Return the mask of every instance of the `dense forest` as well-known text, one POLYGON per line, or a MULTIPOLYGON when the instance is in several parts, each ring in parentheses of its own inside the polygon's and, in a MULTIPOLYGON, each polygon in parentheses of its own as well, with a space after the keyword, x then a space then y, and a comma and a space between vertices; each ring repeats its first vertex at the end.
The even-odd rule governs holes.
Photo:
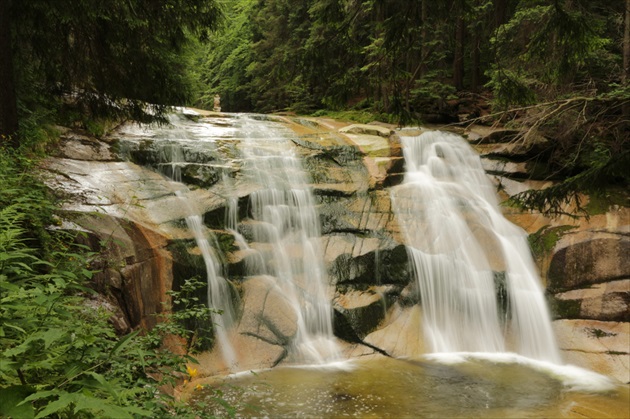
MULTIPOLYGON (((520 132, 517 140, 536 134, 552 139, 543 154, 549 178, 558 181, 553 188, 523 193, 516 203, 530 209, 557 212, 580 192, 601 192, 615 187, 627 192, 630 162, 630 0, 237 0, 222 2, 211 0, 0 0, 0 338, 0 416, 32 417, 149 416, 192 416, 196 414, 159 391, 175 373, 194 375, 185 369, 187 357, 160 352, 160 339, 167 334, 187 334, 176 320, 165 320, 163 328, 152 335, 116 337, 102 313, 88 313, 77 296, 89 292, 90 254, 74 245, 75 239, 48 227, 55 224, 56 200, 36 176, 37 161, 56 145, 56 125, 70 126, 100 136, 121 121, 161 122, 173 106, 186 105, 211 108, 214 95, 219 94, 224 112, 289 112, 312 115, 343 115, 406 125, 428 123, 462 126, 474 123, 507 127, 520 132)), ((208 314, 193 303, 178 315, 193 317, 208 314)))
POLYGON ((579 95, 623 94, 618 89, 628 75, 627 63, 622 58, 628 41, 624 39, 624 1, 537 0, 454 0, 438 2, 422 1, 380 1, 316 0, 297 2, 279 0, 261 1, 233 1, 222 32, 212 39, 202 59, 200 71, 205 84, 222 95, 225 106, 232 110, 268 112, 289 109, 302 113, 324 108, 362 107, 389 113, 417 115, 441 114, 446 118, 453 117, 453 99, 474 93, 486 95, 497 110, 579 95))
POLYGON ((566 198, 594 184, 616 182, 626 177, 630 111, 630 34, 629 1, 541 0, 467 0, 431 1, 343 0, 267 1, 239 0, 223 3, 199 0, 112 2, 106 6, 94 1, 61 0, 56 2, 1 0, 0 5, 0 77, 3 81, 0 103, 0 135, 17 144, 19 119, 23 127, 39 127, 53 119, 59 124, 87 126, 97 133, 104 131, 103 122, 111 119, 159 120, 171 105, 193 105, 211 108, 214 95, 220 94, 223 109, 232 112, 291 112, 307 114, 347 110, 367 113, 369 118, 402 124, 435 122, 499 124, 522 130, 523 136, 536 132, 555 140, 545 154, 551 179, 567 178, 571 181, 552 190, 523 195, 520 203, 534 209, 557 212, 566 198))
POLYGON ((627 1, 539 0, 360 1, 340 0, 315 0, 296 2, 284 0, 262 1, 234 1, 220 33, 210 41, 197 66, 207 95, 200 97, 203 105, 216 93, 221 95, 224 109, 239 111, 312 113, 322 109, 368 111, 379 119, 403 124, 428 122, 501 124, 522 130, 522 137, 536 132, 555 140, 545 153, 550 178, 566 178, 570 181, 547 191, 522 194, 518 203, 541 211, 560 212, 562 204, 595 185, 627 179, 630 108, 630 27, 627 1))

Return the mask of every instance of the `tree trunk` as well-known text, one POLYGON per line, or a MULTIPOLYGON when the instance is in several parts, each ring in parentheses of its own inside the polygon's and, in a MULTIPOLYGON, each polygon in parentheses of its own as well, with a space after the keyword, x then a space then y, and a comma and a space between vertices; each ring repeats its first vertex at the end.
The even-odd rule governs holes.
POLYGON ((464 86, 463 79, 464 81, 464 51, 465 29, 465 24, 463 18, 458 17, 456 23, 455 45, 455 49, 453 65, 453 80, 456 90, 462 90, 464 86))
POLYGON ((479 88, 481 82, 480 59, 480 46, 481 42, 480 37, 477 32, 474 37, 472 56, 471 90, 477 92, 479 88))
POLYGON ((625 5, 625 10, 623 48, 623 68, 621 76, 622 84, 630 83, 630 0, 626 0, 625 5))
POLYGON ((6 144, 17 145, 17 139, 16 137, 18 128, 17 97, 16 99, 12 57, 12 48, 9 9, 9 0, 0 0, 0 144, 6 144))
MULTIPOLYGON (((623 50, 623 67, 621 77, 622 85, 627 86, 630 82, 630 0, 626 0, 625 5, 625 18, 624 27, 623 50)), ((625 119, 627 120, 630 119, 630 103, 625 103, 622 107, 622 111, 625 119)))
POLYGON ((507 19, 507 0, 494 0, 494 8, 495 28, 497 28, 505 23, 507 19))

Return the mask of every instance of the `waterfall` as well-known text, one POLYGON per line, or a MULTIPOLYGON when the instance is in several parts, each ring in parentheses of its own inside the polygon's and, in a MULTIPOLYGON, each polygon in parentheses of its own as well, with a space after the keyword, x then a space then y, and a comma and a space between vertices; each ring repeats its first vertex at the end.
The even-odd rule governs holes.
POLYGON ((218 247, 215 237, 203 224, 201 215, 192 210, 190 204, 182 195, 178 194, 189 213, 185 218, 187 226, 193 234, 198 248, 204 261, 206 273, 208 306, 213 310, 211 317, 216 340, 220 349, 223 360, 228 369, 237 368, 238 362, 235 351, 231 343, 228 332, 235 322, 235 315, 232 303, 232 295, 228 281, 221 274, 221 264, 214 250, 218 247), (209 243, 208 236, 215 240, 214 247, 209 243))
POLYGON ((230 284, 223 274, 223 267, 219 256, 216 251, 219 247, 214 233, 205 226, 202 219, 203 211, 199 209, 196 201, 191 197, 190 190, 182 180, 182 168, 189 162, 186 153, 198 154, 208 147, 212 149, 213 133, 198 124, 194 125, 177 115, 171 114, 169 118, 169 125, 151 130, 154 137, 159 140, 152 143, 156 149, 158 158, 157 169, 161 174, 178 183, 173 187, 175 196, 181 201, 180 210, 188 229, 193 236, 199 252, 204 262, 207 286, 207 295, 208 307, 212 309, 211 319, 215 338, 225 365, 231 370, 237 368, 238 363, 237 356, 229 337, 229 331, 235 323, 235 312, 232 301, 233 297, 230 284))
POLYGON ((338 357, 336 344, 333 338, 331 297, 328 293, 328 283, 320 241, 320 222, 306 173, 302 167, 300 158, 294 153, 289 131, 283 130, 281 125, 272 128, 269 123, 263 123, 245 117, 242 121, 246 137, 241 146, 245 161, 243 169, 261 188, 250 195, 250 201, 254 241, 267 244, 266 257, 267 262, 264 272, 251 272, 273 276, 285 297, 290 301, 297 315, 297 333, 294 344, 295 356, 301 361, 312 363, 321 363, 334 360, 338 357))
POLYGON ((424 332, 433 352, 497 352, 514 351, 531 358, 559 363, 560 358, 551 327, 550 317, 524 232, 504 218, 500 211, 493 186, 482 168, 479 157, 463 138, 453 134, 431 131, 412 137, 402 137, 406 171, 404 183, 392 189, 393 208, 403 234, 416 277, 423 310, 424 332))

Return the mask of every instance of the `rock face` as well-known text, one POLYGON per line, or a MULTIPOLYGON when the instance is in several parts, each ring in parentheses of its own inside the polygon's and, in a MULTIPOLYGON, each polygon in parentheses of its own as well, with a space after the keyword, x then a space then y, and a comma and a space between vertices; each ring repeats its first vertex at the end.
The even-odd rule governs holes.
MULTIPOLYGON (((86 232, 83 242, 102 254, 92 266, 100 271, 93 280, 103 299, 94 303, 107 307, 115 314, 113 321, 121 332, 138 327, 152 327, 158 314, 168 307, 167 292, 188 277, 207 274, 199 250, 184 219, 198 214, 219 257, 222 272, 237 295, 234 299, 238 320, 231 337, 243 368, 268 368, 286 359, 298 322, 286 298, 269 276, 247 274, 271 264, 269 243, 254 241, 258 227, 251 214, 250 196, 262 186, 242 172, 247 162, 239 144, 258 133, 247 129, 239 115, 215 114, 208 118, 174 119, 172 127, 144 129, 124 126, 109 138, 101 140, 68 131, 63 134, 61 153, 47 161, 48 184, 66 197, 64 228, 86 232)), ((426 352, 422 331, 422 311, 402 235, 391 208, 390 187, 401 183, 405 169, 398 132, 379 125, 345 125, 334 121, 264 116, 251 117, 269 120, 291 133, 289 146, 302 161, 310 179, 321 223, 321 242, 333 308, 335 334, 349 344, 344 352, 356 356, 382 352, 396 357, 426 352)), ((628 383, 628 343, 630 267, 630 209, 620 207, 587 220, 553 219, 505 208, 506 215, 544 244, 536 255, 556 319, 554 327, 567 361, 599 371, 628 383)), ((520 143, 516 132, 475 127, 464 133, 480 152, 486 170, 502 188, 503 198, 533 186, 542 188, 546 181, 536 181, 537 168, 524 160, 532 153, 538 153, 546 140, 533 132, 520 143)), ((215 374, 227 367, 210 361, 211 354, 205 354, 203 374, 215 374)))
MULTIPOLYGON (((523 213, 509 208, 505 210, 506 216, 529 233, 532 245, 543 281, 546 285, 554 322, 556 336, 566 362, 594 370, 613 377, 624 383, 630 382, 630 338, 628 331, 630 324, 630 208, 616 205, 608 205, 605 211, 575 218, 564 216, 550 218, 534 213, 523 213)), ((536 135, 518 145, 518 133, 507 131, 495 132, 484 127, 473 127, 464 133, 480 152, 485 169, 493 176, 505 197, 516 194, 530 188, 542 188, 549 184, 543 181, 544 173, 535 165, 522 160, 528 149, 538 151, 546 140, 536 135), (516 145, 509 151, 504 145, 506 141, 516 145)))
MULTIPOLYGON (((548 268, 546 274, 556 318, 556 329, 562 349, 567 353, 566 360, 610 375, 625 383, 630 382, 630 331, 630 262, 628 258, 630 247, 630 237, 627 224, 618 230, 602 231, 596 228, 588 228, 588 224, 574 232, 568 233, 559 239, 547 258, 546 264, 548 268)), ((623 209, 624 214, 621 219, 628 223, 629 219, 627 209, 623 209)))
POLYGON ((611 376, 624 383, 630 382, 630 359, 628 352, 630 341, 630 324, 626 322, 619 322, 588 320, 563 320, 554 321, 554 328, 560 347, 564 353, 566 362, 572 364, 586 367, 595 371, 611 376))
POLYGON ((626 257, 630 254, 630 235, 591 231, 581 231, 576 233, 565 235, 556 245, 547 274, 550 289, 554 291, 587 287, 598 284, 630 277, 630 258, 626 257))

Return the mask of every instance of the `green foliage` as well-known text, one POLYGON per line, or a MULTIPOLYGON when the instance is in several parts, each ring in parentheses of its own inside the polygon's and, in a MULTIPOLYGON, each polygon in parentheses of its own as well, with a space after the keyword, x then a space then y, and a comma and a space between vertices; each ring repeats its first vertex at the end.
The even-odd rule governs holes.
POLYGON ((395 121, 395 117, 396 116, 376 113, 365 110, 353 110, 337 111, 321 110, 313 113, 312 116, 317 117, 327 117, 342 121, 362 123, 367 123, 375 121, 387 122, 389 123, 395 121))
POLYGON ((506 110, 515 105, 521 106, 534 104, 536 100, 536 96, 532 86, 534 81, 526 79, 523 75, 513 71, 504 69, 500 70, 488 71, 489 80, 486 86, 492 89, 494 93, 494 105, 497 109, 506 110))
POLYGON ((558 90, 562 91, 576 88, 575 83, 587 83, 586 88, 593 89, 593 83, 602 83, 592 75, 602 67, 608 67, 608 73, 602 81, 607 83, 611 75, 617 76, 618 72, 610 73, 610 67, 614 68, 620 57, 606 52, 613 46, 612 33, 607 31, 607 14, 597 5, 579 0, 569 2, 556 1, 552 2, 520 2, 518 9, 508 22, 499 27, 491 42, 495 52, 495 62, 488 72, 490 80, 487 86, 493 89, 496 102, 500 109, 506 109, 511 105, 532 104, 537 95, 543 96, 556 95, 558 90))
MULTIPOLYGON (((202 75, 207 86, 202 102, 208 106, 215 93, 219 93, 226 108, 232 111, 254 111, 265 112, 284 110, 306 113, 325 107, 339 111, 357 100, 367 99, 377 112, 409 114, 411 110, 411 90, 418 72, 421 47, 417 42, 421 28, 416 24, 420 15, 420 7, 417 1, 397 2, 387 6, 372 1, 350 2, 343 0, 311 0, 298 4, 284 0, 263 1, 241 0, 233 3, 227 14, 229 23, 208 47, 202 75)), ((430 60, 434 62, 445 56, 439 47, 432 47, 430 60)), ((432 30, 432 41, 438 42, 446 32, 432 30)), ((446 16, 446 8, 440 7, 440 12, 446 16)))
POLYGON ((194 93, 194 74, 188 71, 191 66, 191 41, 196 38, 207 38, 210 30, 216 25, 220 13, 216 2, 204 0, 172 0, 167 2, 114 0, 105 2, 92 0, 57 0, 53 2, 41 0, 9 1, 9 9, 14 56, 16 86, 23 117, 25 111, 36 111, 41 108, 66 112, 68 107, 75 109, 83 116, 130 118, 145 121, 161 117, 171 106, 189 103, 194 93))
POLYGON ((603 28, 602 17, 590 13, 578 6, 563 6, 561 2, 554 2, 554 6, 538 5, 531 7, 525 5, 517 11, 510 21, 501 27, 493 41, 500 59, 507 63, 519 63, 529 72, 537 75, 543 82, 557 82, 566 81, 581 67, 587 65, 594 52, 603 48, 611 42, 602 36, 603 28))
MULTIPOLYGON (((588 215, 583 206, 582 193, 589 193, 598 198, 607 193, 610 185, 630 185, 630 175, 628 171, 630 164, 630 152, 627 139, 619 154, 613 154, 608 146, 600 144, 595 146, 590 153, 582 153, 587 160, 581 165, 585 168, 574 175, 569 177, 561 182, 541 190, 528 190, 520 193, 509 199, 511 203, 524 209, 538 211, 545 214, 560 214, 575 215, 567 210, 572 205, 576 205, 577 211, 581 211, 588 215)), ((627 206, 627 196, 624 203, 627 206)))
MULTIPOLYGON (((201 284, 190 280, 180 292, 171 294, 173 300, 179 303, 181 311, 164 321, 164 325, 142 337, 136 332, 119 338, 108 321, 110 314, 94 307, 90 302, 92 292, 87 286, 93 273, 90 268, 91 254, 76 244, 71 234, 48 229, 55 208, 35 174, 34 162, 15 151, 0 150, 0 180, 4 186, 0 191, 0 397, 0 416, 30 418, 55 417, 196 417, 195 408, 179 403, 159 389, 166 385, 174 385, 186 373, 186 364, 195 361, 186 354, 178 355, 160 345, 166 335, 191 336, 180 326, 183 320, 208 316, 208 311, 187 295, 201 284)), ((188 338, 186 348, 194 348, 193 340, 188 338)))
POLYGON ((576 227, 567 225, 554 227, 547 225, 542 227, 534 233, 528 236, 529 245, 535 257, 539 258, 549 254, 554 248, 559 239, 570 230, 576 227))
POLYGON ((221 105, 223 109, 233 111, 250 111, 252 108, 249 88, 250 76, 247 71, 253 60, 252 49, 253 30, 250 20, 255 2, 251 0, 232 1, 225 11, 226 17, 216 35, 208 41, 204 48, 199 50, 197 58, 199 65, 202 93, 197 102, 203 107, 212 109, 215 94, 219 94, 221 98, 221 105))
POLYGON ((196 278, 190 278, 185 281, 178 291, 168 291, 167 293, 171 298, 173 312, 165 316, 152 330, 148 337, 152 346, 156 348, 161 347, 163 336, 179 336, 184 342, 185 353, 195 353, 210 346, 211 340, 211 330, 207 325, 214 310, 201 303, 199 298, 195 295, 198 290, 207 290, 207 284, 196 278))

